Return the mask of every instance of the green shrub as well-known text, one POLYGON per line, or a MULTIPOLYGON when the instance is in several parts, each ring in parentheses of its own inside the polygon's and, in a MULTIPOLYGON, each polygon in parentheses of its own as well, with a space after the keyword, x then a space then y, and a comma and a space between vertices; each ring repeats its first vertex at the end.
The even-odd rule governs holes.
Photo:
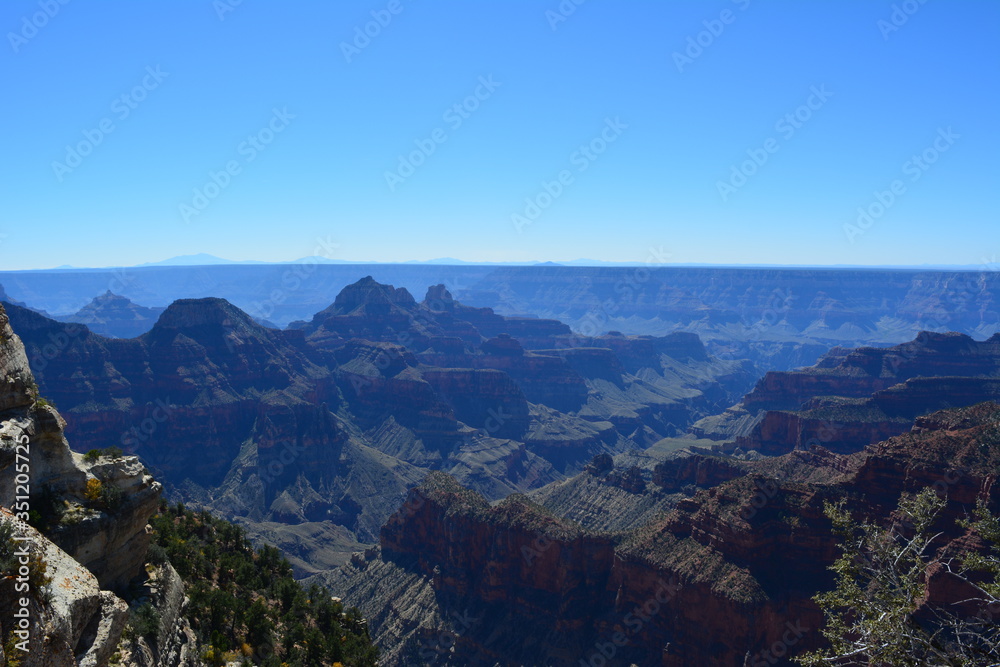
POLYGON ((159 632, 160 622, 160 614, 148 601, 136 607, 134 607, 130 610, 129 623, 135 635, 147 638, 155 638, 159 632))
POLYGON ((147 561, 155 565, 162 565, 169 562, 166 551, 163 546, 157 543, 152 543, 149 547, 147 554, 147 561))
POLYGON ((28 578, 28 582, 33 592, 40 592, 47 588, 52 581, 51 577, 47 576, 47 564, 44 560, 41 555, 36 553, 30 557, 28 566, 29 570, 28 578))
POLYGON ((106 510, 113 511, 120 507, 123 501, 124 497, 122 490, 113 484, 103 484, 100 496, 100 503, 106 510))
POLYGON ((4 642, 3 650, 6 661, 4 667, 20 667, 22 658, 24 654, 21 650, 17 649, 16 645, 20 639, 11 631, 4 642))
POLYGON ((84 460, 90 463, 95 462, 102 458, 116 459, 121 457, 125 454, 122 449, 116 446, 100 449, 90 449, 84 456, 84 460))
POLYGON ((2 521, 0 524, 0 577, 6 577, 11 575, 15 570, 17 566, 17 559, 14 553, 16 549, 16 543, 13 538, 13 523, 8 521, 2 521))
POLYGON ((28 524, 44 533, 61 522, 62 517, 66 509, 65 501, 49 485, 43 485, 37 494, 31 497, 30 508, 28 515, 28 524))
POLYGON ((122 490, 112 483, 104 483, 94 478, 87 480, 86 488, 84 495, 86 500, 91 507, 108 511, 114 511, 122 504, 124 497, 122 490))

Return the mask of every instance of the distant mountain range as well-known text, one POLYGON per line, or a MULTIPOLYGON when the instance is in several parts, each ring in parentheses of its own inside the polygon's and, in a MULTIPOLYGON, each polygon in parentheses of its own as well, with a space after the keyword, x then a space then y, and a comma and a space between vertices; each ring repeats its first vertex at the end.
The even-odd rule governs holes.
POLYGON ((923 264, 919 265, 808 265, 755 263, 737 264, 699 263, 678 263, 658 261, 621 261, 580 258, 564 261, 527 260, 523 261, 471 261, 449 257, 426 260, 408 260, 400 262, 386 262, 374 260, 344 260, 315 255, 288 261, 232 260, 205 253, 176 256, 163 260, 132 265, 97 267, 82 267, 63 265, 48 269, 32 269, 32 271, 64 271, 173 266, 181 267, 231 265, 271 265, 294 264, 306 262, 325 264, 362 265, 390 265, 394 264, 444 266, 558 266, 603 267, 658 266, 705 268, 711 267, 778 268, 798 269, 805 268, 832 269, 876 269, 974 271, 995 271, 1000 269, 996 263, 964 265, 923 264))
POLYGON ((318 255, 310 256, 288 261, 232 260, 205 253, 198 253, 173 257, 155 262, 149 262, 121 267, 78 267, 70 265, 63 265, 49 269, 37 269, 58 271, 69 270, 99 270, 106 269, 175 266, 264 265, 298 264, 306 262, 324 264, 354 264, 359 265, 382 264, 432 265, 511 266, 553 265, 582 266, 628 266, 642 264, 638 262, 611 262, 598 260, 580 259, 560 263, 536 261, 487 262, 467 261, 449 257, 426 260, 410 260, 402 262, 384 262, 335 259, 318 255))
POLYGON ((626 334, 662 335, 677 331, 699 334, 711 354, 725 359, 751 359, 761 372, 810 365, 832 346, 891 345, 910 340, 921 330, 961 332, 981 341, 1000 331, 1000 272, 764 268, 577 266, 502 266, 403 264, 360 265, 318 262, 298 264, 155 266, 110 270, 0 271, 0 285, 7 290, 0 297, 63 321, 86 323, 97 333, 129 339, 150 330, 160 310, 180 299, 223 297, 268 328, 283 328, 325 309, 339 292, 365 274, 421 295, 428 285, 443 284, 462 304, 491 308, 499 315, 555 319, 565 323, 574 331, 590 335, 616 331, 626 334))

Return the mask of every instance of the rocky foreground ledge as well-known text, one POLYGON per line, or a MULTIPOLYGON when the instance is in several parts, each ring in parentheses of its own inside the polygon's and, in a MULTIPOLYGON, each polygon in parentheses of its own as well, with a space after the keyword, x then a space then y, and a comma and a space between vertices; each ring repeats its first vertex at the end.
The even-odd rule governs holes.
POLYGON ((158 507, 162 488, 133 456, 86 457, 71 451, 63 433, 64 422, 54 407, 40 397, 20 339, 12 332, 5 310, 0 306, 0 537, 0 559, 5 575, 0 584, 0 625, 9 659, 20 658, 21 667, 106 666, 119 645, 128 617, 128 605, 115 593, 143 574, 150 537, 147 523, 158 507))

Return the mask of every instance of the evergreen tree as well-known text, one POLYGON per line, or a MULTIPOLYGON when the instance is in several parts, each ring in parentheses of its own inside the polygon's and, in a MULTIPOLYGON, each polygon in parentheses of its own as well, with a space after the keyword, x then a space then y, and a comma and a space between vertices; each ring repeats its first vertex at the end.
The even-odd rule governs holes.
POLYGON ((930 530, 945 504, 930 487, 913 496, 904 494, 899 503, 897 515, 901 519, 888 528, 856 520, 839 504, 826 503, 825 510, 840 540, 841 555, 830 568, 836 573, 836 588, 814 598, 824 612, 826 623, 822 631, 831 646, 797 658, 801 665, 886 665, 911 667, 1000 665, 1000 604, 997 575, 1000 571, 997 558, 1000 532, 997 521, 982 503, 977 509, 976 518, 961 523, 993 545, 991 554, 965 552, 945 560, 937 560, 934 552, 939 535, 930 530), (974 615, 951 608, 926 604, 926 574, 932 561, 940 564, 978 593, 964 602, 980 610, 974 615))

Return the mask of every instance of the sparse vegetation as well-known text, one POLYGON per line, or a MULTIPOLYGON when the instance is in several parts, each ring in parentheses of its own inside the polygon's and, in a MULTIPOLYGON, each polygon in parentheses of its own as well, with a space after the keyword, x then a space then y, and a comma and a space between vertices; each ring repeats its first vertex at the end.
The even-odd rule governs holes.
POLYGON ((13 523, 3 520, 0 524, 0 574, 6 576, 14 571, 18 561, 14 555, 16 545, 13 538, 13 523))
POLYGON ((155 637, 159 629, 160 619, 160 615, 149 602, 145 602, 130 609, 129 622, 129 627, 135 635, 143 637, 155 637))
MULTIPOLYGON (((19 558, 15 553, 18 547, 14 537, 14 523, 5 520, 0 522, 0 578, 14 578, 21 563, 19 558)), ((28 558, 28 569, 27 582, 33 595, 40 600, 47 600, 50 594, 48 587, 52 580, 47 574, 47 564, 40 553, 34 550, 28 558)))
POLYGON ((317 584, 306 589, 293 579, 291 566, 275 547, 254 548, 242 528, 203 512, 189 511, 179 504, 173 507, 163 504, 158 515, 153 519, 155 551, 151 549, 151 559, 167 559, 183 578, 190 603, 185 614, 206 648, 200 657, 208 665, 219 665, 243 659, 267 667, 311 667, 315 665, 340 663, 352 667, 375 667, 378 652, 371 642, 366 623, 356 609, 346 609, 317 584))
POLYGON ((111 483, 105 483, 95 478, 91 478, 87 480, 84 496, 87 502, 92 508, 110 511, 114 511, 120 506, 123 501, 123 492, 115 485, 111 483))
POLYGON ((100 505, 105 509, 109 511, 115 511, 120 507, 124 499, 124 494, 120 488, 113 484, 104 484, 100 498, 100 505))
POLYGON ((842 555, 831 568, 837 575, 836 589, 815 596, 827 620, 822 632, 831 647, 798 657, 800 664, 849 666, 886 665, 919 667, 926 665, 970 666, 1000 663, 1000 620, 992 611, 1000 602, 997 576, 1000 572, 1000 525, 983 504, 978 507, 975 520, 962 521, 993 546, 989 555, 964 551, 957 556, 935 561, 978 593, 960 606, 927 604, 925 598, 926 572, 933 561, 938 535, 930 530, 945 504, 930 487, 915 495, 901 497, 897 514, 899 518, 890 528, 856 520, 839 504, 826 504, 825 511, 840 539, 842 555))
POLYGON ((84 496, 89 503, 95 504, 99 502, 103 489, 103 483, 95 478, 91 478, 87 480, 84 496))
POLYGON ((15 647, 19 639, 11 630, 4 642, 4 660, 0 663, 0 667, 20 667, 22 659, 23 652, 15 647))
POLYGON ((84 456, 84 460, 91 463, 96 462, 103 458, 114 459, 122 457, 124 453, 122 449, 118 447, 113 446, 106 448, 89 450, 84 456))
POLYGON ((43 485, 37 494, 32 495, 28 517, 28 524, 43 533, 60 523, 66 510, 66 504, 60 495, 47 485, 43 485))
POLYGON ((997 610, 1000 617, 1000 517, 993 515, 984 502, 980 501, 974 513, 974 519, 967 519, 960 522, 963 527, 973 530, 984 540, 992 546, 991 551, 984 553, 973 552, 966 555, 961 565, 966 572, 979 574, 983 580, 977 583, 986 594, 985 601, 997 610))

